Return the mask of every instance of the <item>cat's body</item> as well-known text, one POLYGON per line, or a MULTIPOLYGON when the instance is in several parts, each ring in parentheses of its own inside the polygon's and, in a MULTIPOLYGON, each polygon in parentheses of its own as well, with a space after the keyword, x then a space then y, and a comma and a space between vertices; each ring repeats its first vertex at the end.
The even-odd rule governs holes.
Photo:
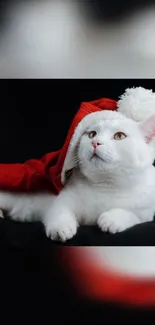
MULTIPOLYGON (((141 175, 141 179, 136 180, 131 184, 127 186, 123 184, 115 186, 111 184, 93 184, 82 175, 79 170, 75 170, 71 178, 65 188, 56 198, 50 194, 46 193, 31 195, 4 193, 5 192, 0 193, 0 204, 8 213, 12 219, 23 221, 39 220, 44 223, 48 234, 54 239, 61 239, 61 233, 56 234, 57 230, 61 229, 63 233, 63 227, 69 227, 70 231, 64 240, 69 238, 76 233, 76 225, 92 225, 97 224, 101 215, 113 209, 118 209, 118 218, 120 215, 120 208, 123 212, 122 220, 118 220, 120 230, 123 230, 136 224, 153 220, 155 209, 155 169, 152 165, 146 173, 141 175), (135 218, 130 215, 130 220, 126 220, 125 213, 131 211, 135 217, 135 218), (45 214, 47 216, 44 220, 45 214)), ((112 227, 110 231, 114 233, 117 232, 117 220, 114 216, 112 227), (114 223, 116 220, 116 227, 114 223)), ((107 231, 112 221, 110 218, 110 224, 105 223, 105 230, 102 226, 101 229, 107 231)))
POLYGON ((63 241, 71 238, 76 234, 78 226, 82 224, 87 225, 92 225, 97 224, 104 231, 109 231, 115 233, 126 229, 140 223, 153 220, 155 209, 155 169, 153 166, 154 148, 149 145, 150 130, 154 129, 155 119, 150 119, 142 126, 116 112, 105 112, 106 120, 102 120, 96 123, 92 123, 81 136, 78 146, 75 153, 75 167, 63 189, 57 197, 49 193, 31 195, 6 193, 0 192, 0 208, 7 211, 10 216, 14 219, 27 220, 41 220, 45 226, 47 235, 53 239, 59 239, 63 241))
POLYGON ((99 217, 102 213, 111 210, 109 209, 119 208, 131 211, 139 217, 141 221, 152 220, 155 209, 155 168, 152 166, 146 173, 142 175, 141 179, 138 179, 138 185, 137 180, 130 185, 128 181, 128 186, 116 184, 98 184, 94 185, 86 179, 77 171, 73 176, 71 181, 65 191, 61 193, 62 198, 64 195, 64 199, 67 203, 67 197, 72 200, 72 205, 74 201, 77 218, 80 223, 90 225, 96 223, 99 217))

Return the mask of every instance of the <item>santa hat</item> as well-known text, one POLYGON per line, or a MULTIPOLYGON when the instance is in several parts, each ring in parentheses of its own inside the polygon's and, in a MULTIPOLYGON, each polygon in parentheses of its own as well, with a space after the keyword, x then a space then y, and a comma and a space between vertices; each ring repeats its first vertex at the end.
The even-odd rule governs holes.
MULTIPOLYGON (((89 102, 83 102, 74 118, 63 146, 62 149, 56 152, 47 153, 41 160, 32 159, 27 161, 23 164, 0 164, 0 188, 4 190, 15 191, 27 191, 25 192, 48 190, 56 194, 62 189, 66 182, 68 172, 74 168, 74 155, 79 141, 82 134, 90 124, 108 118, 120 118, 124 116, 131 118, 138 122, 143 122, 154 114, 155 114, 155 94, 150 90, 149 90, 140 87, 136 88, 127 89, 118 101, 118 102, 112 99, 103 98, 89 102), (107 113, 106 111, 112 111, 107 113)), ((150 134, 151 140, 154 137, 150 134)))
POLYGON ((78 247, 64 247, 59 249, 60 259, 62 261, 62 265, 69 277, 72 281, 76 290, 81 298, 86 298, 94 301, 115 303, 123 305, 130 305, 143 308, 155 306, 155 262, 154 258, 155 252, 155 247, 78 247))

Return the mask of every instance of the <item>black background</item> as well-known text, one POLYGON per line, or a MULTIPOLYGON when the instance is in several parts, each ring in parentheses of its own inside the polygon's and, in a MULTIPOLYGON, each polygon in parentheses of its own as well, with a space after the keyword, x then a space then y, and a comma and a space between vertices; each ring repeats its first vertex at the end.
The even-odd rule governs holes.
MULTIPOLYGON (((0 220, 0 278, 1 314, 2 324, 7 323, 9 317, 13 323, 21 322, 37 323, 66 324, 68 319, 74 324, 90 324, 139 323, 151 323, 150 317, 155 317, 153 312, 137 310, 109 305, 103 305, 93 302, 79 300, 72 287, 68 278, 62 270, 57 255, 58 247, 46 238, 42 225, 38 223, 34 224, 22 224, 8 220, 0 220)), ((90 101, 102 97, 109 97, 117 100, 127 87, 141 86, 155 90, 155 80, 0 80, 1 98, 0 129, 1 162, 9 163, 16 162, 22 162, 30 158, 39 158, 46 153, 61 148, 71 121, 79 106, 82 101, 90 101)), ((155 245, 155 223, 147 223, 117 235, 104 234, 98 229, 94 227, 84 227, 80 229, 76 237, 66 245, 155 245)))
POLYGON ((140 86, 147 88, 151 88, 155 90, 155 79, 145 80, 112 79, 96 80, 87 79, 79 80, 39 80, 0 80, 0 97, 1 101, 0 124, 0 143, 1 149, 0 162, 22 162, 30 158, 39 158, 45 153, 59 149, 63 143, 72 119, 79 107, 82 101, 89 101, 103 97, 109 97, 117 100, 127 87, 140 86))

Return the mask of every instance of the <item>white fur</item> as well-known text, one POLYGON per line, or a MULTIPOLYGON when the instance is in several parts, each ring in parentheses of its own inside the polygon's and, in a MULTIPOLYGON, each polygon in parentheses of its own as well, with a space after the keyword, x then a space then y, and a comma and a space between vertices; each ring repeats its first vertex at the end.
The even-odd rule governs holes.
MULTIPOLYGON (((124 230, 130 227, 143 222, 153 220, 155 209, 155 169, 152 164, 154 158, 152 149, 146 142, 146 136, 149 131, 149 124, 147 120, 142 126, 116 112, 106 111, 99 113, 101 117, 99 120, 99 115, 94 115, 95 119, 90 116, 86 118, 87 123, 81 122, 82 133, 77 133, 80 128, 80 124, 75 131, 74 137, 78 140, 72 148, 73 168, 72 174, 66 183, 63 190, 56 197, 46 193, 33 195, 15 194, 0 192, 0 208, 6 211, 13 219, 28 220, 41 220, 45 226, 46 233, 52 239, 57 239, 64 241, 73 237, 76 233, 77 229, 80 224, 91 225, 97 224, 104 231, 108 230, 113 233, 124 230), (122 140, 114 140, 114 133, 122 131, 128 136, 122 140), (93 156, 94 150, 92 143, 93 139, 101 144, 96 149, 97 156, 93 156), (97 135, 91 140, 88 136, 89 131, 96 131, 97 135)), ((151 120, 151 124, 155 126, 155 115, 151 120)))
POLYGON ((100 269, 100 271, 105 270, 105 265, 110 271, 119 273, 119 275, 125 275, 144 279, 149 277, 154 279, 155 275, 155 247, 143 247, 145 246, 139 247, 111 247, 106 246, 104 247, 90 247, 82 248, 78 247, 78 252, 85 260, 89 259, 90 263, 100 269))
POLYGON ((41 220, 42 216, 46 213, 46 208, 48 211, 48 208, 53 202, 55 198, 54 196, 48 193, 30 194, 17 193, 5 192, 0 192, 0 205, 4 213, 5 214, 2 213, 0 208, 0 217, 4 218, 4 214, 10 215, 13 220, 28 221, 30 221, 35 220, 33 221, 41 220))
POLYGON ((155 7, 145 7, 143 11, 135 12, 122 21, 109 23, 103 22, 96 25, 87 18, 90 17, 89 12, 86 17, 83 13, 83 1, 73 0, 41 0, 37 1, 9 1, 8 11, 5 14, 7 18, 6 27, 1 32, 0 61, 0 77, 3 78, 154 78, 155 74, 155 39, 154 35, 155 25, 155 7))
POLYGON ((138 122, 140 122, 144 121, 150 117, 154 114, 155 114, 155 93, 151 90, 145 89, 141 87, 138 87, 134 88, 128 88, 123 95, 120 96, 120 100, 117 102, 118 110, 119 112, 124 114, 126 116, 138 122))
MULTIPOLYGON (((120 98, 117 103, 118 111, 127 117, 128 117, 140 123, 145 121, 152 117, 155 113, 155 93, 151 90, 146 89, 142 87, 135 87, 126 89, 124 94, 120 96, 120 98)), ((154 157, 155 155, 155 131, 153 136, 152 132, 154 128, 154 125, 151 125, 149 120, 150 129, 149 133, 152 135, 149 144, 153 149, 154 147, 154 157)), ((149 136, 148 132, 146 136, 149 136)))
POLYGON ((120 209, 116 208, 118 209, 111 209, 101 214, 99 218, 97 223, 101 230, 105 231, 109 231, 110 233, 114 233, 123 231, 127 228, 129 228, 135 225, 140 223, 140 218, 137 217, 133 212, 124 210, 125 209, 120 209))

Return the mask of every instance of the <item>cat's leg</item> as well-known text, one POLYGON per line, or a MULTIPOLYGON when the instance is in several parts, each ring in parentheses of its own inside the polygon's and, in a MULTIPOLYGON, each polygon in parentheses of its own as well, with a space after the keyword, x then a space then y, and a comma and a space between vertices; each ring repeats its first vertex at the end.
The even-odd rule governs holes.
POLYGON ((76 217, 74 213, 71 209, 64 207, 58 207, 58 209, 57 210, 54 206, 54 210, 52 207, 48 212, 45 217, 43 221, 45 228, 45 229, 47 236, 53 240, 59 240, 63 242, 70 239, 77 233, 78 223, 76 217))
POLYGON ((45 227, 45 229, 47 236, 53 240, 59 240, 63 242, 64 242, 69 239, 70 239, 77 233, 78 223, 73 207, 73 200, 71 201, 68 200, 62 195, 56 199, 53 205, 52 205, 44 216, 42 221, 45 227))
POLYGON ((102 229, 101 230, 106 232, 109 231, 109 232, 114 234, 115 233, 124 231, 124 230, 142 222, 133 212, 127 210, 121 209, 112 209, 108 211, 101 214, 97 222, 98 226, 102 229))
POLYGON ((28 194, 22 194, 7 192, 0 191, 0 216, 2 219, 5 215, 9 216, 12 220, 17 220, 22 222, 27 221, 41 221, 42 216, 45 212, 48 207, 51 206, 54 200, 54 196, 48 193, 28 194))
POLYGON ((4 214, 2 209, 0 209, 0 218, 4 218, 4 214))
POLYGON ((18 200, 17 195, 7 192, 3 191, 0 191, 0 217, 3 218, 4 218, 4 212, 10 213, 11 212, 12 212, 13 207, 16 206, 18 200))

